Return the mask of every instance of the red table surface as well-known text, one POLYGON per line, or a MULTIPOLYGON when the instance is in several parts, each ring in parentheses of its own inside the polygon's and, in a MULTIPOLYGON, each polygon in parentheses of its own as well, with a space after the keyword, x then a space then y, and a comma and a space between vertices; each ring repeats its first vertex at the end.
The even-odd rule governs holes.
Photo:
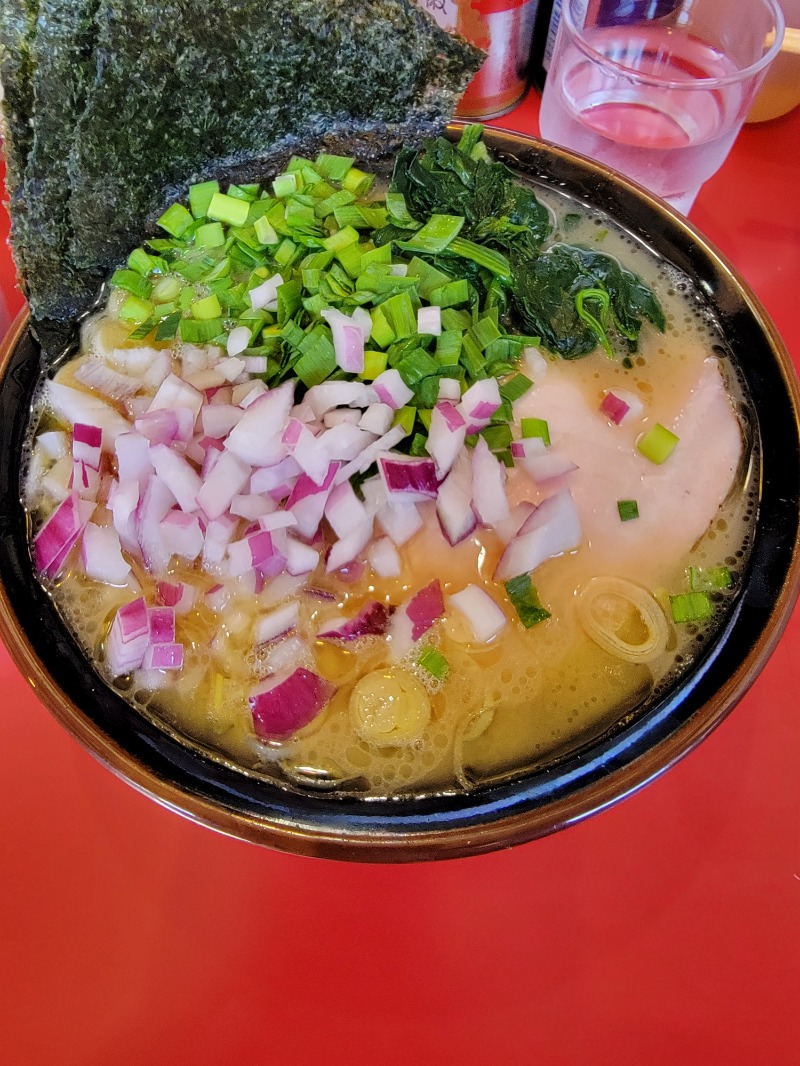
MULTIPOLYGON (((217 835, 162 809, 100 767, 47 714, 26 682, 0 650, 0 953, 0 1063, 27 1066, 254 1063, 405 1066, 409 1063, 612 1064, 616 1066, 783 1064, 800 1063, 800 730, 797 689, 800 678, 800 614, 796 614, 756 685, 716 732, 669 773, 615 807, 552 837, 504 852, 470 859, 402 867, 341 864, 278 854, 217 835)), ((800 360, 800 203, 797 158, 800 112, 743 132, 722 170, 701 191, 692 219, 737 265, 770 311, 796 360, 800 360)), ((497 124, 536 133, 538 101, 533 97, 497 124)), ((21 304, 6 248, 0 250, 2 289, 12 311, 21 304)))

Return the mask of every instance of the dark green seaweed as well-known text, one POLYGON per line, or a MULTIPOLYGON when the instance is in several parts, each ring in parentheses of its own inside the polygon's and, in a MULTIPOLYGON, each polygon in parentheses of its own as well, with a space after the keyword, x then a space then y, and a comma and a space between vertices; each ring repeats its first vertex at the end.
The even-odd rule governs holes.
POLYGON ((40 0, 40 11, 32 52, 34 107, 35 118, 33 142, 26 164, 22 191, 26 203, 25 236, 20 257, 21 272, 26 281, 32 314, 38 319, 53 318, 62 321, 75 318, 92 302, 104 276, 96 270, 77 267, 70 257, 72 235, 68 204, 69 183, 68 152, 78 117, 83 112, 94 72, 94 17, 98 0, 40 0))
POLYGON ((52 356, 79 316, 92 306, 101 280, 138 244, 167 200, 199 177, 262 174, 296 145, 334 143, 350 135, 380 156, 441 129, 484 54, 443 30, 411 0, 290 0, 282 6, 247 0, 43 0, 35 37, 31 25, 32 0, 0 0, 0 38, 7 97, 4 109, 9 174, 16 260, 40 337, 52 356))
POLYGON ((162 0, 154 21, 152 4, 143 0, 101 0, 98 16, 98 78, 78 125, 70 162, 71 213, 74 236, 71 259, 77 264, 111 269, 123 258, 143 223, 160 205, 164 188, 206 171, 209 159, 223 166, 259 159, 276 141, 290 134, 321 134, 337 122, 442 124, 481 57, 475 49, 441 31, 427 15, 407 0, 298 0, 283 5, 265 5, 262 0, 242 0, 222 5, 215 0, 162 0))
POLYGON ((32 127, 33 104, 32 71, 30 49, 36 26, 39 0, 0 0, 0 81, 3 86, 3 98, 0 104, 0 130, 5 148, 8 193, 11 200, 16 198, 33 138, 32 127))

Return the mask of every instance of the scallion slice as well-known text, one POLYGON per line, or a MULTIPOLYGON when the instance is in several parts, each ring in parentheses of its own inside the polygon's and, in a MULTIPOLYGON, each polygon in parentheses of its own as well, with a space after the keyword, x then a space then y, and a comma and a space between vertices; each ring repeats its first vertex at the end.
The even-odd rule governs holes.
POLYGON ((678 437, 660 423, 656 423, 653 427, 639 438, 636 445, 638 451, 646 458, 655 464, 659 465, 665 461, 672 453, 679 441, 678 437))
POLYGON ((417 659, 417 664, 433 677, 438 680, 443 681, 447 678, 450 672, 450 665, 446 658, 433 646, 427 645, 420 649, 417 659))
POLYGON ((713 613, 713 606, 707 592, 699 591, 669 597, 672 616, 675 623, 686 623, 705 620, 711 617, 713 613))
POLYGON ((550 612, 542 605, 535 587, 532 582, 530 574, 522 574, 505 582, 504 585, 510 601, 524 627, 529 628, 551 617, 550 612))
POLYGON ((619 515, 621 521, 625 522, 639 518, 638 504, 636 500, 617 500, 617 507, 619 515))
POLYGON ((540 437, 546 446, 550 445, 551 441, 548 421, 543 419, 530 417, 532 418, 522 418, 520 425, 523 438, 540 437))

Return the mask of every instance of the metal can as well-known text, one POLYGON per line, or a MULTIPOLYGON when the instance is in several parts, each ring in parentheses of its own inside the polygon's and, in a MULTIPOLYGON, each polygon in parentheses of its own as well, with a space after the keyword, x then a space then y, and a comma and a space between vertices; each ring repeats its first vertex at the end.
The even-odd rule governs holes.
POLYGON ((527 86, 527 72, 532 36, 539 0, 417 0, 444 29, 456 32, 487 52, 487 58, 467 88, 456 110, 458 117, 484 119, 498 116, 512 109, 524 96, 527 86))

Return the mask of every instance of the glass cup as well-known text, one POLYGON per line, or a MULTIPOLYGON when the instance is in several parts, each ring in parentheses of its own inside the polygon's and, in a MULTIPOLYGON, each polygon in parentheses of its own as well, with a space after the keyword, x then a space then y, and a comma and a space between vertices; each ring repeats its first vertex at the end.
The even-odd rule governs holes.
POLYGON ((769 65, 780 49, 785 19, 776 0, 566 0, 543 95, 540 117, 541 136, 624 173, 687 214, 702 184, 723 164, 769 65))

